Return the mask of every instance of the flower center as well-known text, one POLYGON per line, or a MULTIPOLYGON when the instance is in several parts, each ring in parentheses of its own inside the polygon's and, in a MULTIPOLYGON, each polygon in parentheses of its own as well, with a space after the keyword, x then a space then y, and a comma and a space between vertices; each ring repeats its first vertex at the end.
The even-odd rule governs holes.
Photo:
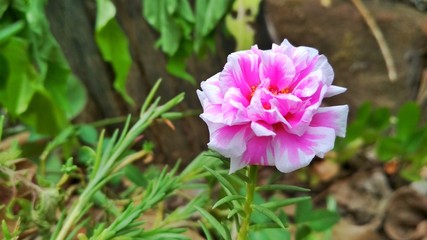
POLYGON ((268 89, 271 93, 275 95, 282 94, 288 94, 290 93, 290 89, 288 87, 280 90, 275 87, 269 86, 268 89))

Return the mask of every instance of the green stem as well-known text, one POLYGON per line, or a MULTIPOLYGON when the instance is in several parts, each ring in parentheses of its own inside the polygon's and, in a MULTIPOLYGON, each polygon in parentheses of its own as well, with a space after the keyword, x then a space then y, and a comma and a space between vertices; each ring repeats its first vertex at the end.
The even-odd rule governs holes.
POLYGON ((244 218, 239 231, 238 234, 237 240, 246 240, 248 234, 252 209, 251 205, 252 205, 255 190, 257 182, 257 166, 249 166, 248 173, 249 182, 247 182, 246 189, 246 198, 243 211, 245 212, 244 218))

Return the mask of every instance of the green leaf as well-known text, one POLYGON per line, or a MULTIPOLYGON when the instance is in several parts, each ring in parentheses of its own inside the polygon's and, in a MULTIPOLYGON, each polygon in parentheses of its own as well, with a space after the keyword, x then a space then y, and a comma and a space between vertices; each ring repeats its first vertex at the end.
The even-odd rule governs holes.
POLYGON ((256 188, 256 191, 292 191, 307 192, 312 191, 309 189, 296 186, 279 184, 269 184, 271 185, 267 185, 261 186, 256 188))
POLYGON ((298 225, 297 228, 296 232, 295 237, 296 240, 309 240, 307 239, 312 232, 311 228, 309 226, 305 225, 298 225))
POLYGON ((3 16, 3 15, 7 9, 8 9, 10 0, 0 0, 0 20, 3 16))
POLYGON ((46 91, 38 90, 34 95, 28 107, 28 110, 24 113, 21 116, 22 121, 37 130, 38 133, 52 135, 56 135, 62 130, 69 126, 69 123, 62 111, 60 110, 51 97, 46 91), (42 109, 49 109, 49 111, 42 111, 42 109))
POLYGON ((217 173, 217 172, 213 170, 208 167, 205 167, 205 169, 209 171, 220 183, 226 191, 227 195, 238 195, 238 193, 237 192, 229 181, 221 175, 217 173))
POLYGON ((78 135, 81 140, 87 144, 96 145, 98 137, 98 133, 95 127, 92 126, 87 124, 82 124, 84 125, 79 126, 77 132, 78 135))
POLYGON ((2 139, 3 128, 4 126, 4 115, 0 115, 0 143, 2 139))
POLYGON ((269 209, 264 207, 265 206, 259 205, 251 205, 254 210, 259 212, 260 213, 264 214, 264 215, 274 222, 279 226, 284 229, 286 228, 282 221, 278 218, 274 212, 269 209))
POLYGON ((392 159, 393 157, 397 157, 402 155, 404 153, 405 149, 401 142, 397 139, 388 137, 384 137, 380 139, 379 139, 377 144, 376 147, 376 151, 377 155, 380 160, 385 161, 392 159))
MULTIPOLYGON (((0 103, 9 110, 8 111, 11 115, 16 117, 26 111, 34 94, 35 94, 37 86, 37 79, 38 77, 36 71, 32 65, 28 55, 29 44, 26 40, 18 38, 12 37, 8 43, 0 47, 0 51, 5 60, 6 60, 8 76, 6 82, 0 83, 0 103)), ((44 107, 43 109, 49 109, 44 107)))
POLYGON ((2 231, 4 239, 12 239, 12 236, 8 227, 5 220, 3 218, 2 220, 2 231))
MULTIPOLYGON (((6 25, 6 27, 4 27, 0 28, 0 44, 5 42, 6 41, 11 37, 15 35, 23 29, 25 25, 25 23, 22 19, 11 24, 6 25)), ((1 10, 1 5, 0 8, 1 10)))
POLYGON ((377 131, 385 129, 390 126, 390 118, 391 116, 390 111, 388 108, 382 107, 383 108, 378 108, 373 111, 368 120, 369 126, 374 128, 377 131))
POLYGON ((295 204, 297 203, 311 199, 311 197, 307 196, 303 197, 300 197, 290 198, 282 200, 272 200, 260 205, 268 209, 275 210, 282 207, 295 204))
POLYGON ((166 68, 169 73, 174 76, 182 79, 196 86, 196 82, 193 76, 186 71, 186 65, 187 59, 190 55, 192 53, 188 51, 188 46, 183 45, 185 46, 181 46, 181 49, 174 55, 168 58, 168 60, 166 68))
POLYGON ((295 215, 295 221, 299 226, 304 224, 311 228, 312 230, 317 231, 323 231, 328 229, 338 222, 339 218, 339 214, 337 212, 326 210, 327 209, 313 210, 312 202, 309 200, 298 203, 295 215))
POLYGON ((188 0, 179 0, 179 5, 178 12, 179 16, 189 22, 193 23, 195 20, 195 18, 193 12, 191 8, 191 6, 188 0))
POLYGON ((134 166, 130 164, 124 168, 125 174, 126 177, 132 182, 138 186, 145 187, 147 187, 148 183, 148 181, 147 179, 141 171, 141 170, 134 166))
MULTIPOLYGON (((207 7, 202 13, 199 8, 199 12, 196 12, 196 14, 201 15, 203 15, 203 20, 201 28, 201 32, 203 36, 206 36, 210 34, 215 28, 218 23, 224 16, 227 12, 229 8, 230 4, 230 0, 208 0, 207 7)), ((196 30, 197 28, 197 24, 200 22, 196 22, 196 30)), ((196 5, 199 1, 201 0, 197 1, 196 0, 196 5)))
POLYGON ((221 236, 222 238, 227 240, 231 240, 231 236, 230 233, 226 227, 221 224, 218 220, 205 210, 197 206, 194 207, 201 213, 201 214, 215 229, 221 236))
POLYGON ((78 159, 79 161, 87 166, 88 166, 92 165, 95 159, 96 155, 95 151, 91 148, 86 146, 84 146, 80 148, 78 152, 78 159))
POLYGON ((401 107, 398 113, 397 117, 396 134, 398 138, 404 142, 406 142, 410 137, 417 129, 418 124, 420 117, 420 109, 418 105, 416 103, 412 102, 408 102, 401 107))
POLYGON ((262 229, 250 231, 249 232, 248 240, 261 240, 266 239, 264 240, 270 239, 291 240, 291 234, 286 230, 274 228, 262 228, 262 229))
POLYGON ((218 207, 224 204, 232 201, 235 201, 240 202, 236 200, 244 200, 245 198, 244 196, 238 195, 228 195, 230 196, 226 196, 222 198, 215 203, 212 208, 213 208, 213 209, 218 207))
POLYGON ((204 234, 205 234, 206 240, 213 240, 213 238, 205 224, 201 221, 198 221, 198 222, 200 225, 204 234))
POLYGON ((97 0, 97 14, 95 38, 104 60, 110 63, 115 73, 114 87, 129 104, 135 104, 131 97, 127 94, 126 87, 126 81, 132 62, 129 50, 129 43, 127 38, 120 27, 117 21, 114 17, 116 12, 115 7, 110 0, 97 0))

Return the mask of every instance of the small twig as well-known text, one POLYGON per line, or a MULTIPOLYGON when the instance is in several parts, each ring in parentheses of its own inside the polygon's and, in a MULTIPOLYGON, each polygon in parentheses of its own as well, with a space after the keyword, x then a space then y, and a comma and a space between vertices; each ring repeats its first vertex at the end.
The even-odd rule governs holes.
POLYGON ((369 11, 361 0, 351 0, 361 14, 376 40, 379 46, 387 67, 388 73, 389 78, 391 82, 395 82, 397 79, 397 73, 394 61, 389 47, 385 39, 383 34, 380 29, 375 20, 372 16, 369 11))

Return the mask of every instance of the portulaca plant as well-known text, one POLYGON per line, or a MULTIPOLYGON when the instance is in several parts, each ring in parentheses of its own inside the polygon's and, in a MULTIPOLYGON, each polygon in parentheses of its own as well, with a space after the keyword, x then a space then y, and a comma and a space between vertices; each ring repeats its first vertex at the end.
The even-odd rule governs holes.
POLYGON ((228 195, 219 200, 215 206, 231 202, 229 218, 235 216, 235 233, 223 226, 208 212, 202 209, 198 209, 225 239, 231 239, 235 234, 239 240, 247 239, 251 226, 251 215, 253 210, 260 212, 268 217, 279 226, 284 226, 272 209, 289 204, 290 201, 274 204, 257 205, 253 203, 254 193, 261 189, 288 189, 292 187, 278 185, 257 187, 257 166, 274 166, 284 174, 307 166, 315 156, 322 157, 334 147, 335 137, 345 137, 348 111, 348 105, 325 107, 321 105, 323 99, 345 92, 346 88, 333 85, 334 71, 324 55, 320 55, 317 50, 309 47, 295 47, 285 40, 279 45, 273 44, 272 49, 262 51, 255 45, 250 49, 230 54, 222 71, 201 83, 201 90, 196 91, 204 111, 200 116, 207 124, 210 135, 209 148, 230 159, 230 175, 246 167, 246 175, 237 175, 246 185, 246 192, 241 196, 228 179, 212 170, 208 169, 220 182, 228 195))

